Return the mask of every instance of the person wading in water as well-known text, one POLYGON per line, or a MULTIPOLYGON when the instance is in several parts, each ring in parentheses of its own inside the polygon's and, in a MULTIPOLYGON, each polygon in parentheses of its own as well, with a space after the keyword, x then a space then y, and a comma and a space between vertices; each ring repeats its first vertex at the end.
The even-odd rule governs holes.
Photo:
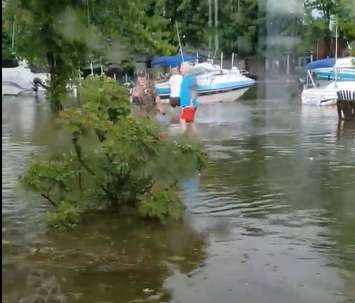
POLYGON ((159 96, 156 94, 153 83, 147 79, 144 71, 139 71, 137 74, 137 81, 135 85, 132 90, 131 102, 135 105, 137 110, 136 112, 140 115, 146 115, 151 116, 157 113, 157 112, 161 112, 161 105, 159 96))
POLYGON ((196 131, 194 121, 197 108, 197 94, 196 85, 197 87, 196 76, 193 74, 189 73, 191 69, 191 65, 187 62, 183 62, 180 69, 182 76, 183 74, 183 79, 181 83, 180 94, 180 103, 181 109, 180 120, 182 131, 186 132, 186 123, 188 123, 191 127, 194 132, 196 131))
POLYGON ((176 108, 174 107, 180 106, 180 91, 182 79, 183 78, 179 71, 177 67, 173 68, 172 67, 171 73, 172 71, 172 75, 169 80, 170 92, 170 97, 169 99, 171 107, 176 108))

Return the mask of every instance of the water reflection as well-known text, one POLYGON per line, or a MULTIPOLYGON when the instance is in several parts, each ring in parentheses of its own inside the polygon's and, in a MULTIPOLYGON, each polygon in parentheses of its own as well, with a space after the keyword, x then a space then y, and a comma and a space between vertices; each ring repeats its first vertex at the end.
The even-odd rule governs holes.
POLYGON ((351 138, 354 140, 355 140, 355 122, 353 121, 339 121, 337 125, 337 137, 340 141, 342 137, 351 138))
POLYGON ((336 108, 301 107, 299 100, 286 100, 281 96, 272 97, 269 91, 269 99, 257 100, 247 100, 232 104, 215 104, 213 110, 204 109, 204 113, 219 112, 219 122, 204 124, 209 117, 201 118, 198 130, 208 149, 211 161, 207 171, 202 174, 199 191, 189 203, 195 226, 209 233, 208 259, 202 271, 192 277, 177 273, 167 279, 165 287, 175 289, 172 302, 245 302, 353 302, 355 298, 354 276, 355 254, 355 203, 355 145, 353 128, 345 124, 339 133, 336 108))
POLYGON ((355 152, 355 128, 349 123, 338 124, 336 108, 302 107, 299 99, 290 97, 290 90, 279 89, 276 83, 250 91, 239 102, 200 106, 197 117, 197 131, 210 156, 209 166, 202 174, 182 183, 183 193, 187 208, 185 223, 162 226, 117 216, 91 217, 75 233, 49 236, 41 222, 45 207, 38 198, 16 188, 16 178, 33 154, 46 149, 48 144, 59 146, 64 140, 45 106, 21 99, 3 101, 3 251, 4 301, 33 302, 39 298, 51 297, 59 302, 136 302, 142 301, 173 302, 301 302, 318 303, 353 302, 355 298, 355 152))
POLYGON ((168 300, 169 293, 161 289, 164 280, 173 269, 186 274, 197 268, 205 259, 204 248, 205 242, 203 234, 197 233, 187 224, 183 223, 160 225, 125 217, 104 215, 97 216, 91 215, 75 232, 56 235, 48 234, 43 223, 43 216, 48 205, 36 196, 21 190, 17 184, 17 178, 31 158, 47 150, 49 145, 54 149, 63 144, 64 140, 46 104, 38 104, 34 98, 7 98, 3 100, 3 177, 2 181, 3 205, 3 262, 3 302, 122 302, 168 300))
MULTIPOLYGON (((24 248, 17 257, 17 264, 11 263, 5 265, 5 283, 4 288, 8 302, 14 302, 20 300, 24 302, 33 302, 41 299, 46 300, 50 299, 59 302, 130 302, 134 300, 167 299, 170 295, 160 289, 164 280, 174 268, 183 273, 187 273, 198 267, 204 259, 204 244, 203 237, 189 228, 186 224, 171 224, 163 227, 158 224, 154 224, 116 215, 104 215, 96 216, 92 215, 86 219, 85 223, 72 233, 59 235, 48 235, 43 239, 24 248)), ((15 252, 8 248, 4 252, 10 255, 15 252)))

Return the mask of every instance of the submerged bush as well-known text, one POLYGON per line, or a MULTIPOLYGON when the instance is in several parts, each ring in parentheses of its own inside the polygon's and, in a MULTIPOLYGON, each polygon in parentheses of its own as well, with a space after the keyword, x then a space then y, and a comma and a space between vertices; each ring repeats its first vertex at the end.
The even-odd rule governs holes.
POLYGON ((81 208, 74 203, 66 201, 61 201, 57 207, 56 211, 52 212, 47 212, 46 219, 49 227, 60 231, 73 228, 79 224, 81 220, 81 208))
POLYGON ((139 207, 139 211, 142 216, 149 218, 157 218, 164 223, 168 218, 172 218, 178 220, 182 215, 183 210, 183 206, 177 192, 168 188, 156 188, 144 194, 141 200, 139 207))
POLYGON ((60 121, 71 137, 72 146, 69 152, 54 156, 56 160, 38 160, 31 163, 21 180, 25 188, 38 193, 52 205, 53 211, 48 215, 49 225, 55 228, 70 228, 78 224, 82 215, 88 210, 107 209, 113 211, 120 211, 127 208, 136 211, 145 218, 158 219, 163 222, 171 218, 176 220, 181 218, 183 208, 177 189, 179 179, 193 175, 204 166, 205 155, 200 146, 190 142, 184 138, 176 139, 161 136, 161 130, 155 122, 147 118, 135 118, 130 115, 130 104, 126 90, 117 85, 115 81, 105 77, 89 77, 82 85, 80 107, 64 110, 60 115, 60 121))

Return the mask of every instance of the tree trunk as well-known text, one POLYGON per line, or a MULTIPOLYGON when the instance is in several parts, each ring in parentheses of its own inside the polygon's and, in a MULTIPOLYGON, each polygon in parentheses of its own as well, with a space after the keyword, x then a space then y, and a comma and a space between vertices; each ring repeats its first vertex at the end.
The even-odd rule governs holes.
POLYGON ((49 86, 47 92, 47 96, 49 101, 51 105, 52 110, 56 112, 63 110, 63 106, 61 100, 61 99, 64 95, 65 91, 65 80, 64 82, 62 78, 61 80, 60 74, 58 70, 58 66, 54 56, 53 52, 48 52, 47 57, 49 68, 50 79, 49 86), (63 92, 63 88, 64 86, 64 90, 63 92))

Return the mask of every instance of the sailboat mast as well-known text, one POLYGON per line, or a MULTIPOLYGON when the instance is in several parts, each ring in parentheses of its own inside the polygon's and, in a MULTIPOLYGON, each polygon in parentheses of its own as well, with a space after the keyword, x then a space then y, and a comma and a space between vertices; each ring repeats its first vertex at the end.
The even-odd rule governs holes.
POLYGON ((87 16, 88 28, 90 24, 90 15, 89 4, 89 0, 86 0, 87 12, 87 16))
POLYGON ((335 83, 337 80, 337 70, 336 65, 338 50, 338 29, 337 22, 336 20, 335 29, 335 66, 334 64, 335 70, 334 75, 335 79, 335 83))
POLYGON ((215 35, 215 51, 216 53, 219 48, 218 25, 218 0, 214 0, 214 19, 215 35))
POLYGON ((212 0, 208 0, 209 10, 208 29, 209 27, 209 48, 211 51, 212 47, 212 0))
POLYGON ((14 50, 15 42, 15 23, 16 19, 14 17, 12 28, 12 40, 11 44, 12 50, 14 50))
POLYGON ((178 28, 177 21, 175 22, 177 33, 178 41, 181 55, 182 59, 183 62, 184 60, 182 46, 181 44, 179 32, 178 28))

